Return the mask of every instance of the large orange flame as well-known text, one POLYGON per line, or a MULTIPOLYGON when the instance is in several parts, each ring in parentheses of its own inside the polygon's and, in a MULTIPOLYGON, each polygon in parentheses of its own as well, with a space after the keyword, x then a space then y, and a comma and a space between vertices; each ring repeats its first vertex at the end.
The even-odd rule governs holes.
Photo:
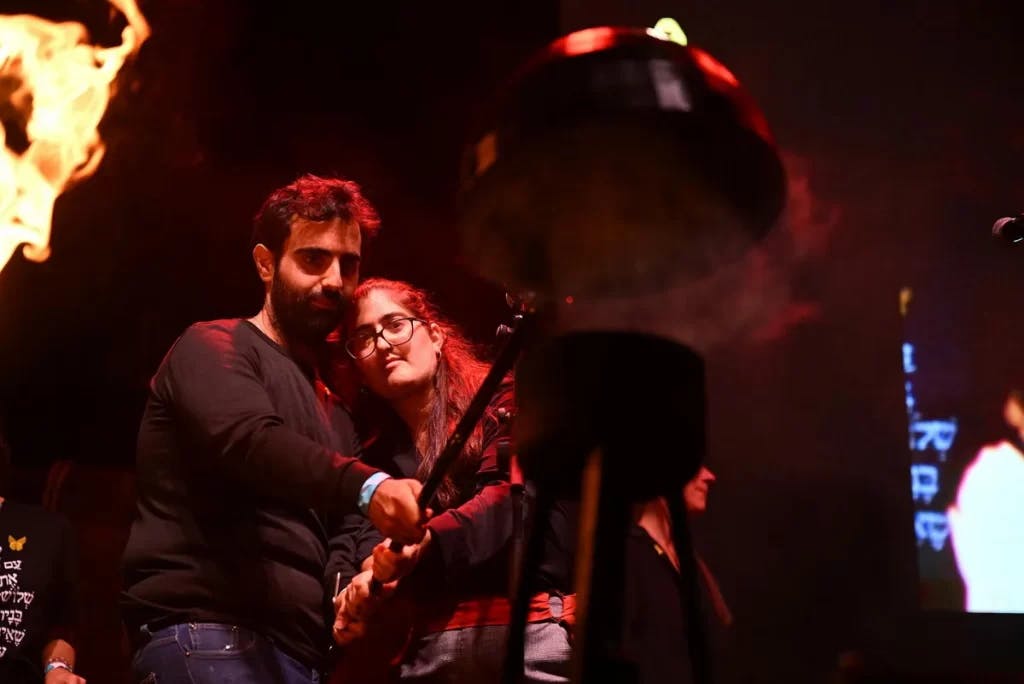
POLYGON ((54 201, 68 186, 91 175, 99 165, 105 150, 97 130, 114 90, 114 81, 125 60, 136 52, 151 32, 134 0, 109 0, 127 19, 120 46, 104 47, 90 45, 86 28, 78 22, 55 23, 32 15, 0 16, 0 115, 5 125, 0 128, 0 228, 0 270, 20 245, 27 259, 43 262, 50 254, 49 242, 54 201), (18 133, 9 137, 8 126, 18 133))

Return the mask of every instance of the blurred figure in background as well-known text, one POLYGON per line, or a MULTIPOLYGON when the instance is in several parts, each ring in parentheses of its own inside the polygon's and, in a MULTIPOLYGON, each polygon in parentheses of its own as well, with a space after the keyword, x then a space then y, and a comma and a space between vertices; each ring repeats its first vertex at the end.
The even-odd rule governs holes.
MULTIPOLYGON (((679 553, 674 544, 668 504, 664 498, 659 497, 635 507, 635 522, 627 539, 627 556, 625 598, 625 651, 629 660, 636 664, 637 684, 655 684, 665 682, 691 682, 693 677, 692 665, 686 646, 691 631, 682 607, 682 596, 687 590, 682 581, 679 553)), ((724 630, 732 624, 733 618, 714 577, 700 556, 694 552, 700 588, 701 612, 705 619, 704 632, 709 633, 712 646, 719 641, 724 630)), ((709 489, 717 477, 706 467, 702 466, 695 476, 684 486, 682 496, 688 516, 697 517, 706 512, 709 489)))

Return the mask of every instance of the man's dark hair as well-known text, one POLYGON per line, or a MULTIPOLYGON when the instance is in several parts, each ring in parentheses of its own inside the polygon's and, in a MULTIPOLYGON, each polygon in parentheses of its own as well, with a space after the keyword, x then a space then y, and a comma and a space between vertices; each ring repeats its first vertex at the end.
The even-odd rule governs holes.
POLYGON ((347 222, 353 220, 358 224, 363 242, 375 234, 381 224, 377 211, 363 195, 360 187, 356 182, 337 178, 324 178, 307 173, 290 184, 272 192, 255 215, 251 247, 263 243, 275 256, 275 260, 280 260, 283 245, 290 233, 292 222, 297 218, 313 221, 325 221, 337 218, 347 222))

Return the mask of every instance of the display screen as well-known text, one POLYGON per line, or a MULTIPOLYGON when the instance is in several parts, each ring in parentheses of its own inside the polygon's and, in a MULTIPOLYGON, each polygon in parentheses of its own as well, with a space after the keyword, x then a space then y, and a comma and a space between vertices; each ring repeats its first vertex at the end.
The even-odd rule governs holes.
MULTIPOLYGON (((903 322, 902 361, 910 456, 910 476, 922 608, 981 613, 1024 613, 1024 387, 1020 381, 1018 340, 976 334, 953 306, 942 306, 941 299, 907 286, 900 292, 900 310, 903 322)), ((1015 318, 1015 313, 992 311, 992 317, 1015 318)))

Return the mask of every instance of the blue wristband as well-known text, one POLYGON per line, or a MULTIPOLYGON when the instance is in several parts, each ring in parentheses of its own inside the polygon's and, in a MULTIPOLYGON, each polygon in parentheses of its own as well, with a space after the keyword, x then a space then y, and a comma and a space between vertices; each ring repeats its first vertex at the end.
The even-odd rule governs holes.
POLYGON ((45 667, 44 676, 53 670, 58 669, 64 669, 73 674, 73 670, 70 664, 60 659, 55 659, 48 662, 45 667))
POLYGON ((384 472, 377 472, 365 480, 361 487, 358 502, 358 508, 363 515, 367 515, 371 499, 380 483, 391 476, 384 472))

